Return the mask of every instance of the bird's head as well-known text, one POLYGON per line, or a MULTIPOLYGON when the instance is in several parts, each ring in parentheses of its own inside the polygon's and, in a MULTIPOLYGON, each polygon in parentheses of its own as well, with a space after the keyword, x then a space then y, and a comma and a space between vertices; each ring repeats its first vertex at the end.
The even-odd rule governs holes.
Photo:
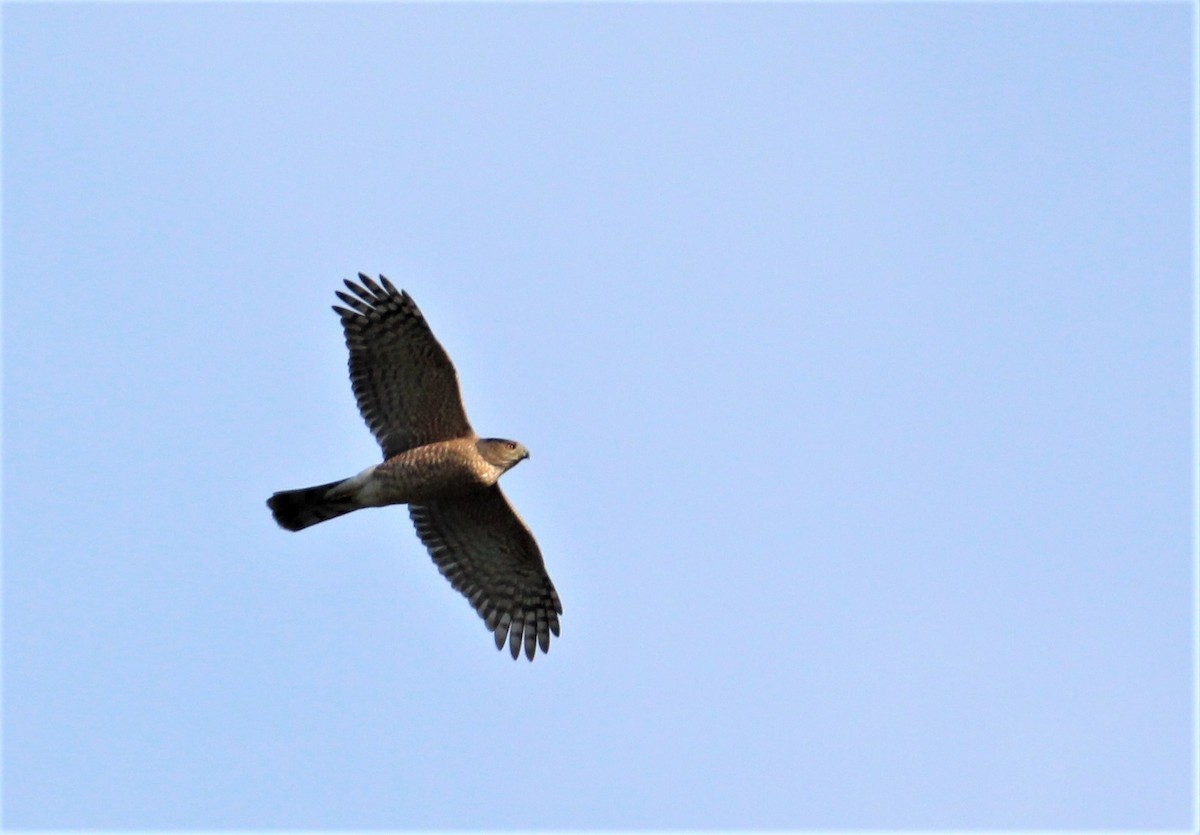
POLYGON ((529 450, 522 444, 512 440, 492 438, 485 438, 478 441, 477 447, 483 458, 491 464, 507 470, 514 466, 522 460, 529 458, 529 450))

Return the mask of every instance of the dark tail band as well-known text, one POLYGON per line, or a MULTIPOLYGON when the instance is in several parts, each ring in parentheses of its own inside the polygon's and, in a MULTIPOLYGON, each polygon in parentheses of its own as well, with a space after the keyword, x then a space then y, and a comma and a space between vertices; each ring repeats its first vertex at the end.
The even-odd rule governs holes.
POLYGON ((346 514, 362 507, 354 498, 338 498, 330 500, 326 498, 329 491, 344 482, 337 481, 326 484, 302 489, 276 492, 266 501, 277 523, 282 527, 291 531, 298 531, 321 522, 346 514))

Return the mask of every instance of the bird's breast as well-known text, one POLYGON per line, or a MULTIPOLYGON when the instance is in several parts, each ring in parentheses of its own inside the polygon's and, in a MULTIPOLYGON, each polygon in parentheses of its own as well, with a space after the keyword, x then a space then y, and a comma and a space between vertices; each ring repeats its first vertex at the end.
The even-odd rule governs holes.
POLYGON ((394 456, 377 467, 374 478, 385 504, 419 502, 447 495, 457 494, 489 486, 495 482, 501 471, 487 463, 478 453, 473 442, 463 441, 446 441, 417 447, 394 456))

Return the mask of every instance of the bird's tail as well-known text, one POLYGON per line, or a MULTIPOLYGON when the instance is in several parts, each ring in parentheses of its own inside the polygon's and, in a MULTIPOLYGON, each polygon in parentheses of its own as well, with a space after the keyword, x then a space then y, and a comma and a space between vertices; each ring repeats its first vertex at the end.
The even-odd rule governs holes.
POLYGON ((298 531, 321 522, 349 513, 364 506, 353 494, 347 495, 345 491, 336 492, 332 489, 346 484, 350 479, 307 488, 276 492, 266 502, 278 524, 289 531, 298 531))

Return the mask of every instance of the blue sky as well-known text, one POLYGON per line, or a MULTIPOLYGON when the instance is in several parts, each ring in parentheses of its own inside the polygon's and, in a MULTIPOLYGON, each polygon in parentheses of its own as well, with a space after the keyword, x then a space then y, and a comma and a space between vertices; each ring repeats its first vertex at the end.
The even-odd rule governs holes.
POLYGON ((1077 4, 449 5, 4 5, 3 798, 6 826, 120 828, 1189 828, 1193 811, 1192 335, 1192 5, 1077 4), (481 623, 432 566, 401 508, 361 512, 294 535, 277 529, 263 504, 270 492, 346 477, 377 461, 378 450, 353 405, 332 292, 354 272, 383 273, 413 294, 457 364, 470 417, 480 433, 519 438, 533 453, 503 484, 538 538, 565 607, 562 637, 533 665, 495 652, 481 623))

